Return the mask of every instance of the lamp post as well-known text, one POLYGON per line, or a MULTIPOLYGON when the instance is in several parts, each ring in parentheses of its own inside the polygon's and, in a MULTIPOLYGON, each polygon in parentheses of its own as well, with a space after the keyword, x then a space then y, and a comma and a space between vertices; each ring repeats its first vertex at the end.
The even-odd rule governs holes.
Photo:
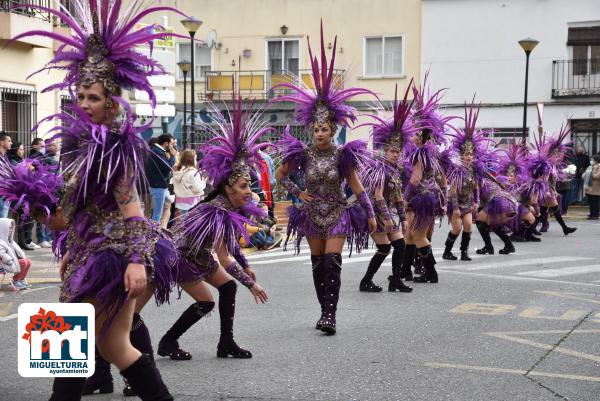
POLYGON ((524 146, 527 144, 528 134, 526 131, 527 117, 527 107, 528 85, 529 56, 534 49, 540 41, 530 38, 519 40, 519 44, 525 52, 526 56, 526 64, 525 81, 524 100, 523 123, 522 138, 522 142, 524 146))
POLYGON ((199 27, 202 25, 202 21, 192 17, 185 19, 181 20, 181 23, 188 32, 190 36, 191 42, 191 114, 193 130, 195 131, 195 73, 195 67, 194 46, 195 48, 194 40, 194 36, 199 27))
POLYGON ((184 100, 183 115, 182 135, 183 149, 187 148, 187 117, 187 74, 191 68, 191 63, 188 61, 182 61, 177 63, 177 64, 182 72, 184 77, 184 92, 183 96, 184 100))

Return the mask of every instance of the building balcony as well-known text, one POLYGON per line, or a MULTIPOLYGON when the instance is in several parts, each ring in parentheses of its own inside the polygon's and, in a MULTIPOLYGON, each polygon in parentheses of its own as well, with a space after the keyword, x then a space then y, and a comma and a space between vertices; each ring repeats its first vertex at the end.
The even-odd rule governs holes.
MULTIPOLYGON (((9 40, 17 35, 26 31, 37 30, 54 32, 56 23, 49 12, 42 12, 29 6, 18 6, 25 3, 51 8, 55 8, 53 0, 29 0, 25 1, 13 0, 0 0, 0 40, 9 40)), ((54 44, 52 39, 35 36, 20 39, 18 42, 32 46, 52 49, 54 44)))
MULTIPOLYGON (((284 83, 290 83, 298 85, 301 81, 307 88, 314 88, 311 70, 301 70, 294 72, 285 71, 257 70, 248 70, 246 71, 207 71, 205 77, 204 94, 197 94, 202 96, 202 100, 210 101, 215 100, 231 100, 234 93, 240 93, 242 97, 246 99, 267 100, 279 95, 291 92, 283 88, 272 89, 278 85, 284 83)), ((334 72, 336 82, 340 88, 343 84, 343 78, 344 70, 337 68, 334 72)))
POLYGON ((594 59, 570 60, 553 60, 552 73, 552 99, 571 98, 600 97, 600 59, 594 59))

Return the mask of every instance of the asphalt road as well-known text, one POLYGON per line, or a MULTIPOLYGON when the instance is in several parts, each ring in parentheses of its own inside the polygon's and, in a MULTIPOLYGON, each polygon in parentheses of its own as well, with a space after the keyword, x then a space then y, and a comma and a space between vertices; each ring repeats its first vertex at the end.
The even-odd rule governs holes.
MULTIPOLYGON (((436 231, 433 243, 438 262, 440 284, 413 284, 413 293, 359 293, 358 283, 374 250, 344 259, 337 336, 327 337, 313 329, 319 314, 311 277, 307 247, 299 255, 279 250, 250 255, 249 259, 270 297, 268 305, 256 305, 245 288, 239 287, 235 330, 237 343, 255 353, 252 360, 216 359, 219 321, 217 313, 201 321, 180 340, 182 347, 195 355, 191 361, 178 362, 158 357, 158 367, 176 400, 518 400, 600 400, 600 222, 578 221, 572 224, 580 229, 566 238, 554 222, 542 242, 517 244, 517 254, 479 257, 473 253, 483 243, 476 232, 473 236, 472 262, 448 262, 441 259, 441 249, 448 229, 446 225, 436 231)), ((18 293, 0 292, 0 360, 1 367, 0 400, 46 400, 52 381, 19 377, 16 366, 16 309, 21 302, 55 302, 58 294, 57 284, 37 283, 33 291, 18 293)), ((168 306, 159 308, 149 304, 143 314, 156 346, 161 335, 192 301, 185 295, 168 306)), ((118 391, 110 396, 84 397, 92 401, 121 400, 122 382, 113 368, 118 391)), ((390 270, 388 261, 374 280, 383 285, 390 270)), ((498 250, 501 243, 493 238, 498 250)))

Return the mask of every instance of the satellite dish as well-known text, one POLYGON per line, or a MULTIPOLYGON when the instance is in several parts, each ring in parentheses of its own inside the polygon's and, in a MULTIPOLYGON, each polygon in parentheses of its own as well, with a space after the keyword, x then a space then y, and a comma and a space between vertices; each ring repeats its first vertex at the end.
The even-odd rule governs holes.
POLYGON ((217 45, 217 33, 213 28, 208 34, 206 42, 207 42, 207 46, 212 49, 213 48, 217 45))

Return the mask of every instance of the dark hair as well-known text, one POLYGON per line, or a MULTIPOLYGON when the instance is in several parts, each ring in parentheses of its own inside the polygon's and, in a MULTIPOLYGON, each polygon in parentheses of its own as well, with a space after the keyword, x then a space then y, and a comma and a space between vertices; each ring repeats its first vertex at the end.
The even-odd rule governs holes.
POLYGON ((11 136, 9 135, 4 131, 0 131, 0 141, 4 141, 9 137, 11 136))
POLYGON ((593 155, 592 158, 596 163, 600 163, 600 153, 593 155))
POLYGON ((44 143, 44 140, 43 139, 38 137, 33 139, 31 144, 32 146, 42 144, 40 143, 44 143))
POLYGON ((217 197, 218 195, 225 194, 225 187, 227 183, 227 179, 222 181, 199 203, 206 203, 211 201, 217 197))
POLYGON ((160 147, 161 146, 165 143, 170 143, 171 140, 175 139, 172 135, 168 134, 163 134, 159 136, 158 136, 156 140, 156 145, 157 143, 160 147))

